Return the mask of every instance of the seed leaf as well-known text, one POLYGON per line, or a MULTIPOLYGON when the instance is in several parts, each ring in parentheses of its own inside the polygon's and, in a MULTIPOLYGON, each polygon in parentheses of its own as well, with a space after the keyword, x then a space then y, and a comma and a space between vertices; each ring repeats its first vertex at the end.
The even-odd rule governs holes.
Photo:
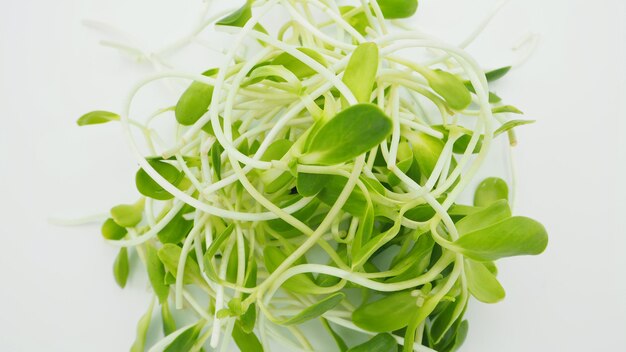
POLYGON ((505 200, 499 200, 492 203, 487 207, 466 216, 455 224, 460 235, 463 236, 471 232, 486 228, 511 217, 511 211, 507 201, 505 200))
POLYGON ((263 347, 258 338, 253 332, 248 333, 244 331, 237 321, 233 327, 232 336, 240 351, 243 352, 263 352, 263 347))
POLYGON ((379 334, 364 343, 353 347, 347 350, 347 352, 369 352, 373 351, 380 352, 397 352, 397 343, 395 339, 388 333, 379 334))
POLYGON ((355 325, 365 330, 375 332, 387 332, 401 329, 407 326, 414 313, 418 308, 416 304, 416 298, 412 296, 410 292, 404 291, 405 292, 394 293, 374 302, 364 304, 355 310, 352 315, 352 319, 355 325))
POLYGON ((547 234, 545 228, 538 222, 529 218, 523 217, 512 217, 493 225, 467 234, 459 238, 454 244, 458 247, 461 253, 470 258, 479 261, 491 261, 506 257, 521 255, 536 255, 542 253, 547 246, 548 240, 547 234))
POLYGON ((339 8, 343 18, 358 32, 362 35, 366 35, 366 28, 369 26, 369 22, 365 13, 362 11, 348 18, 347 19, 346 14, 356 8, 353 6, 340 6, 339 8))
POLYGON ((115 279, 118 285, 123 289, 126 285, 129 274, 129 264, 128 251, 126 247, 122 247, 119 252, 114 262, 113 270, 115 279))
POLYGON ((503 113, 507 113, 522 114, 524 113, 517 108, 511 105, 503 105, 505 106, 501 106, 493 108, 492 109, 492 113, 494 114, 503 113))
POLYGON ((487 178, 480 183, 477 188, 474 195, 474 205, 479 207, 488 206, 495 202, 499 200, 508 200, 509 191, 508 186, 506 182, 500 178, 495 177, 487 178))
MULTIPOLYGON (((182 252, 181 248, 173 244, 165 244, 158 252, 158 256, 165 268, 172 276, 176 277, 179 259, 182 252)), ((206 287, 208 286, 202 277, 200 269, 196 261, 192 257, 187 257, 185 263, 183 282, 187 285, 193 283, 199 286, 206 287)))
POLYGON ((352 92, 359 103, 369 103, 373 87, 375 83, 379 60, 378 58, 379 54, 377 45, 374 43, 363 43, 356 48, 352 54, 343 76, 343 81, 352 92))
POLYGON ((168 302, 164 301, 161 305, 161 310, 162 324, 164 336, 167 336, 177 330, 176 323, 174 318, 170 311, 168 302))
MULTIPOLYGON (((158 200, 166 200, 171 199, 174 197, 163 188, 146 173, 143 169, 139 169, 135 178, 137 190, 143 195, 158 200)), ((177 186, 182 181, 183 173, 179 171, 176 167, 168 163, 157 160, 147 160, 150 165, 168 182, 175 186, 177 186)))
POLYGON ((161 231, 159 231, 157 235, 161 243, 171 243, 176 244, 181 242, 189 233, 193 227, 195 221, 191 220, 186 220, 184 217, 185 214, 194 210, 190 205, 185 205, 161 231))
POLYGON ((301 324, 307 321, 321 316, 321 315, 337 306, 345 297, 345 294, 341 292, 337 292, 325 298, 306 308, 296 315, 283 321, 279 322, 279 324, 284 325, 296 325, 301 324))
POLYGON ((467 279, 468 289, 473 296, 480 301, 486 303, 495 303, 501 301, 505 296, 505 291, 495 276, 488 270, 486 266, 481 263, 471 260, 465 260, 465 271, 467 279))
POLYGON ((423 70, 423 74, 426 79, 433 90, 441 96, 453 110, 463 110, 471 104, 471 95, 464 83, 459 77, 451 73, 436 69, 438 70, 423 70))
POLYGON ((124 227, 133 227, 137 225, 141 222, 143 216, 144 200, 142 199, 134 204, 124 204, 113 207, 110 211, 112 218, 119 226, 124 227))
MULTIPOLYGON (((312 279, 308 276, 304 274, 300 274, 293 276, 283 283, 282 287, 290 291, 300 293, 310 293, 311 289, 316 287, 312 279)), ((263 255, 266 268, 270 273, 274 272, 287 257, 278 247, 266 247, 263 251, 263 255)), ((301 258, 295 262, 297 264, 305 264, 305 258, 301 258)))
POLYGON ((504 76, 509 72, 512 67, 510 66, 507 66, 503 67, 486 72, 485 75, 488 82, 496 81, 504 76))
MULTIPOLYGON (((291 72, 300 79, 304 79, 317 73, 316 71, 295 57, 288 53, 284 52, 279 55, 271 61, 271 65, 281 65, 291 72)), ((299 51, 303 53, 322 65, 327 67, 327 61, 321 54, 314 50, 309 48, 302 47, 297 49, 299 51)))
MULTIPOLYGON (((175 111, 175 115, 177 122, 184 126, 192 125, 206 113, 211 103, 214 87, 205 83, 194 81, 190 85, 183 93, 176 104, 175 111)), ((203 72, 203 75, 209 77, 215 75, 218 71, 216 68, 203 72)))
POLYGON ((119 115, 112 112, 104 111, 93 111, 83 115, 77 120, 77 124, 80 126, 92 125, 97 124, 101 124, 113 121, 117 121, 121 118, 119 115))
POLYGON ((102 235, 105 239, 112 240, 121 240, 126 236, 127 232, 126 228, 119 225, 111 218, 109 218, 102 224, 101 231, 102 235))
POLYGON ((439 139, 420 132, 415 132, 406 134, 407 139, 411 144, 413 148, 413 154, 423 180, 428 178, 431 175, 442 152, 444 147, 444 142, 439 139))
POLYGON ((155 293, 159 301, 162 305, 166 302, 169 294, 169 287, 165 283, 165 269, 158 255, 156 248, 152 244, 146 243, 145 248, 146 266, 149 279, 155 293))
POLYGON ((514 128, 520 126, 533 123, 536 121, 532 120, 511 120, 503 124, 494 132, 494 136, 497 136, 514 128))
POLYGON ((240 8, 226 17, 220 20, 215 24, 219 25, 241 27, 245 26, 245 25, 252 16, 252 0, 247 0, 245 4, 240 8))
POLYGON ((192 326, 187 329, 174 339, 174 341, 165 348, 164 352, 171 352, 190 351, 195 343, 198 337, 204 328, 205 322, 204 320, 200 320, 198 323, 192 326))
POLYGON ((383 14, 386 19, 395 19, 406 18, 410 17, 414 15, 417 9, 418 5, 418 0, 377 0, 383 14))
POLYGON ((321 127, 319 131, 312 136, 305 153, 301 156, 299 161, 304 164, 321 165, 332 165, 347 162, 372 149, 390 135, 392 128, 391 120, 376 106, 369 104, 357 104, 342 111, 321 127))
POLYGON ((146 339, 152 316, 153 309, 154 305, 154 300, 152 300, 149 307, 147 311, 140 319, 137 325, 136 332, 136 338, 133 344, 130 349, 130 352, 143 352, 145 349, 146 339))

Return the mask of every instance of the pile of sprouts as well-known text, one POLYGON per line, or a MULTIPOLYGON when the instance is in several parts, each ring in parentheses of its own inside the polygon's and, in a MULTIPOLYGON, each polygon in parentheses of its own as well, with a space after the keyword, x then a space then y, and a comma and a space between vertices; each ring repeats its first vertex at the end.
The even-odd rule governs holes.
POLYGON ((458 204, 459 197, 473 180, 499 135, 515 141, 513 128, 530 121, 509 119, 519 111, 489 91, 489 82, 502 77, 509 67, 485 72, 466 51, 413 29, 400 19, 414 15, 418 1, 402 0, 363 1, 346 4, 330 0, 250 0, 230 15, 216 14, 177 46, 185 46, 203 31, 220 31, 232 36, 221 64, 200 74, 162 71, 136 84, 120 114, 96 110, 79 118, 79 126, 119 121, 139 166, 135 182, 141 197, 136 203, 114 206, 102 227, 103 237, 121 250, 114 263, 115 280, 124 288, 130 271, 146 270, 155 297, 139 323, 132 351, 230 351, 235 345, 242 351, 272 351, 280 345, 288 351, 454 351, 463 343, 469 327, 464 315, 470 296, 490 304, 505 298, 494 261, 504 257, 540 254, 548 244, 545 228, 534 220, 510 214, 508 184, 500 178, 485 178, 475 191, 473 204, 458 204), (132 110, 134 98, 144 87, 175 78, 188 83, 173 99, 154 106, 156 113, 141 121, 132 110), (162 324, 163 336, 157 340, 148 338, 147 331, 152 324, 162 324), (168 120, 176 126, 163 132, 152 126, 155 120, 168 120), (130 254, 135 251, 141 263, 131 269, 130 254))

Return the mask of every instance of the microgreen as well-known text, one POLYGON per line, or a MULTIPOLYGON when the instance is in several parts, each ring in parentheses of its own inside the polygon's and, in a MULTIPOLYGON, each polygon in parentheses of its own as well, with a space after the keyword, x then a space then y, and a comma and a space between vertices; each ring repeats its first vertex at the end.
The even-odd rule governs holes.
POLYGON ((121 248, 114 262, 113 271, 115 280, 120 287, 125 288, 129 274, 129 269, 130 271, 129 264, 128 251, 126 247, 121 248))
POLYGON ((113 121, 118 121, 120 118, 118 114, 112 112, 104 111, 98 110, 100 111, 93 111, 83 115, 77 120, 77 124, 80 126, 92 125, 97 124, 101 124, 113 121))
MULTIPOLYGON (((509 66, 485 72, 469 54, 391 19, 409 18, 417 11, 417 0, 377 0, 342 6, 331 1, 248 1, 230 15, 216 15, 168 50, 173 53, 192 43, 214 43, 201 37, 222 31, 233 38, 217 49, 225 55, 218 66, 201 74, 163 71, 140 87, 166 78, 168 83, 189 79, 168 101, 155 101, 157 114, 144 121, 138 120, 133 108, 135 90, 121 114, 97 110, 78 118, 80 126, 119 121, 140 166, 134 181, 141 197, 136 203, 113 206, 100 231, 108 243, 121 247, 112 267, 117 285, 126 286, 130 272, 138 274, 143 264, 154 297, 149 309, 139 321, 133 351, 225 351, 236 344, 240 351, 258 352, 280 343, 290 350, 315 350, 319 333, 327 332, 338 351, 456 351, 469 333, 465 313, 469 304, 501 302, 506 292, 497 277, 497 261, 505 257, 540 254, 547 246, 547 230, 535 220, 512 214, 510 202, 515 192, 499 177, 488 177, 478 184, 471 204, 461 203, 494 146, 493 139, 506 132, 513 146, 515 128, 533 121, 509 119, 522 112, 490 91, 492 82, 506 76, 509 66), (160 307, 162 337, 158 342, 148 338, 155 301, 160 307), (272 26, 264 27, 276 9, 281 15, 272 26), (419 52, 439 55, 424 63, 419 52), (158 118, 173 123, 165 127, 152 123, 158 118)), ((164 53, 153 53, 150 61, 165 63, 164 53)))

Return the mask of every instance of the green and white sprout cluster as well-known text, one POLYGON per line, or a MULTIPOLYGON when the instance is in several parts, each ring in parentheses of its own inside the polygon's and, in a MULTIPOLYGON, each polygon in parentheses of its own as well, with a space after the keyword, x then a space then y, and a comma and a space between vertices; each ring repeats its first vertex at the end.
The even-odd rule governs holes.
POLYGON ((277 344, 293 351, 332 350, 318 341, 334 341, 339 351, 396 351, 400 344, 404 351, 454 351, 461 345, 469 328, 464 316, 470 295, 489 304, 504 298, 494 261, 504 257, 542 253, 548 242, 543 226, 530 218, 511 216, 506 182, 495 177, 484 180, 476 191, 473 205, 459 205, 456 200, 473 180, 498 135, 507 134, 513 143, 513 128, 530 121, 509 119, 510 114, 520 112, 489 91, 489 82, 506 74, 508 67, 486 73, 464 50, 412 29, 398 19, 410 17, 416 11, 417 1, 395 0, 362 1, 348 5, 329 0, 252 0, 230 15, 206 22, 193 35, 205 30, 226 31, 233 36, 221 65, 201 73, 160 72, 135 86, 121 114, 95 110, 79 119, 80 126, 120 120, 140 168, 134 181, 142 197, 135 204, 115 206, 101 231, 110 244, 122 247, 113 267, 117 282, 124 287, 130 270, 128 253, 135 250, 148 275, 156 301, 160 306, 164 337, 154 344, 147 342, 147 331, 152 321, 154 301, 139 323, 132 351, 227 351, 236 344, 241 351, 271 351, 277 344), (131 110, 134 97, 144 87, 173 77, 191 82, 178 99, 155 107, 159 111, 144 122, 136 119, 131 110), (172 144, 150 125, 157 119, 176 120, 172 144), (184 320, 175 318, 177 309, 187 309, 195 318, 184 320), (267 30, 269 21, 275 21, 280 10, 278 30, 267 30), (140 131, 144 140, 136 140, 134 131, 140 131))

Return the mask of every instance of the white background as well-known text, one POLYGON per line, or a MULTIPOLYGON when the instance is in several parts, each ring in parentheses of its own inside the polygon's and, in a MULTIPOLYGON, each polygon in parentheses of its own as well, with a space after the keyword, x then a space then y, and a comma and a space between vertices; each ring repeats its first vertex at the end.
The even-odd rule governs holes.
MULTIPOLYGON (((179 37, 189 26, 200 1, 98 0, 2 0, 0 7, 0 231, 0 351, 126 351, 134 339, 136 321, 147 307, 145 280, 134 274, 125 290, 117 289, 110 272, 115 250, 104 243, 96 226, 65 228, 48 224, 47 217, 76 216, 104 212, 112 205, 134 200, 133 176, 136 169, 117 125, 78 129, 74 120, 83 113, 95 109, 118 110, 131 84, 149 70, 144 66, 96 43, 104 36, 80 25, 83 18, 102 20, 129 31, 150 44, 179 37)), ((515 152, 519 188, 515 212, 541 220, 550 232, 550 245, 543 256, 502 260, 500 278, 507 291, 506 301, 492 306, 473 301, 469 312, 470 334, 462 351, 621 351, 626 350, 626 239, 625 144, 626 57, 625 2, 620 0, 515 0, 507 5, 470 50, 488 69, 513 62, 520 56, 509 49, 527 32, 539 33, 542 39, 532 57, 496 86, 496 91, 539 123, 518 129, 520 143, 515 152)), ((487 0, 422 0, 416 21, 430 32, 450 42, 459 42, 496 2, 487 0)))

